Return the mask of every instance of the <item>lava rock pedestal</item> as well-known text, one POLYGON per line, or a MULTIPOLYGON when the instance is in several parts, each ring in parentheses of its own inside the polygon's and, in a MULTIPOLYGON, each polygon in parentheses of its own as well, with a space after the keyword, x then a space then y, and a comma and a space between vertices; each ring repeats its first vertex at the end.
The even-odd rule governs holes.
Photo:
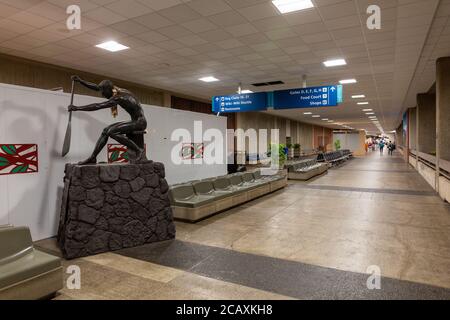
POLYGON ((175 227, 168 194, 169 188, 165 178, 164 164, 150 161, 137 164, 100 164, 83 166, 67 164, 65 169, 64 188, 61 210, 61 216, 58 234, 58 243, 65 258, 70 259, 166 240, 175 239, 175 227))

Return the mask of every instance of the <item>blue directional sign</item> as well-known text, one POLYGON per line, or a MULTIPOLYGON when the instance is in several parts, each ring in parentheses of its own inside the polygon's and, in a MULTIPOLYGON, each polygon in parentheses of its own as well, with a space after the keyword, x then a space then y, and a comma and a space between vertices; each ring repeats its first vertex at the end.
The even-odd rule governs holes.
POLYGON ((266 110, 268 106, 267 103, 267 93, 261 93, 238 94, 226 96, 213 96, 212 102, 213 112, 230 113, 238 112, 259 111, 266 110))
POLYGON ((274 109, 284 109, 305 108, 326 107, 337 106, 343 99, 342 86, 333 85, 331 86, 316 87, 293 89, 289 90, 277 91, 273 92, 273 105, 274 109))

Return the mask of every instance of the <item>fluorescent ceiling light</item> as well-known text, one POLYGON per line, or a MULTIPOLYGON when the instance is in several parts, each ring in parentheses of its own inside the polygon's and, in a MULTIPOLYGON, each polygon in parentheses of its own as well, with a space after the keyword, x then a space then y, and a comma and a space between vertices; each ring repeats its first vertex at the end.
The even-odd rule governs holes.
MULTIPOLYGON (((241 90, 241 94, 249 94, 254 92, 250 90, 241 90)), ((239 93, 239 91, 236 92, 239 93)))
POLYGON ((365 98, 367 96, 363 95, 353 95, 352 98, 355 99, 365 98))
POLYGON ((356 104, 361 105, 367 105, 370 103, 368 102, 359 102, 356 104))
POLYGON ((127 49, 129 49, 129 47, 123 45, 115 41, 109 41, 96 45, 96 47, 104 49, 111 52, 115 52, 127 49))
POLYGON ((314 115, 311 117, 316 118, 320 118, 322 116, 318 115, 314 115))
POLYGON ((364 109, 361 111, 366 112, 370 112, 374 110, 372 109, 364 109))
POLYGON ((279 11, 279 12, 283 14, 307 9, 315 7, 311 0, 273 0, 272 2, 279 11))
POLYGON ((374 115, 376 113, 372 112, 368 112, 368 113, 365 114, 367 115, 374 115))
POLYGON ((198 80, 205 82, 216 82, 220 80, 212 76, 208 76, 206 77, 201 78, 198 80))
POLYGON ((328 120, 329 123, 333 123, 335 121, 331 120, 328 120))
POLYGON ((328 121, 329 119, 328 118, 324 118, 324 119, 321 120, 323 121, 328 121))
POLYGON ((322 63, 327 67, 331 67, 347 65, 345 59, 338 59, 334 60, 329 60, 322 63))
POLYGON ((357 80, 355 79, 344 79, 346 80, 341 80, 339 81, 341 85, 342 84, 350 84, 357 83, 357 80))
POLYGON ((302 114, 307 115, 312 115, 312 112, 305 112, 302 114))

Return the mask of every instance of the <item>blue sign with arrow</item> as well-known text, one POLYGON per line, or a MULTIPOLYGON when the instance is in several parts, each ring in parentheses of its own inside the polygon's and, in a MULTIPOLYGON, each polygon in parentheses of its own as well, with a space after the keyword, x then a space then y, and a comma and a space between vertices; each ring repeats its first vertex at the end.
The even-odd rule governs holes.
POLYGON ((227 96, 213 96, 212 102, 213 112, 217 113, 240 112, 257 111, 261 111, 266 110, 268 106, 267 99, 267 93, 264 92, 260 93, 238 94, 227 96))
POLYGON ((340 102, 341 104, 343 99, 342 85, 331 85, 333 86, 328 86, 304 88, 295 89, 279 91, 275 91, 273 94, 273 105, 274 109, 285 109, 304 108, 327 107, 337 106, 340 102))

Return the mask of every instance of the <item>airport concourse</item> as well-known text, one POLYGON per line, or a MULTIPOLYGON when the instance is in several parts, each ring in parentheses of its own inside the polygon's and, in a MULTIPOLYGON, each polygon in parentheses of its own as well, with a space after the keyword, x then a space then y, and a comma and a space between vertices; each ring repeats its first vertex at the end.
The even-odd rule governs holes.
POLYGON ((302 300, 450 300, 450 0, 273 0, 0 0, 0 300, 37 300, 71 304, 76 300, 146 300, 150 307, 167 316, 207 318, 217 316, 281 317, 283 312, 298 310, 302 300))

